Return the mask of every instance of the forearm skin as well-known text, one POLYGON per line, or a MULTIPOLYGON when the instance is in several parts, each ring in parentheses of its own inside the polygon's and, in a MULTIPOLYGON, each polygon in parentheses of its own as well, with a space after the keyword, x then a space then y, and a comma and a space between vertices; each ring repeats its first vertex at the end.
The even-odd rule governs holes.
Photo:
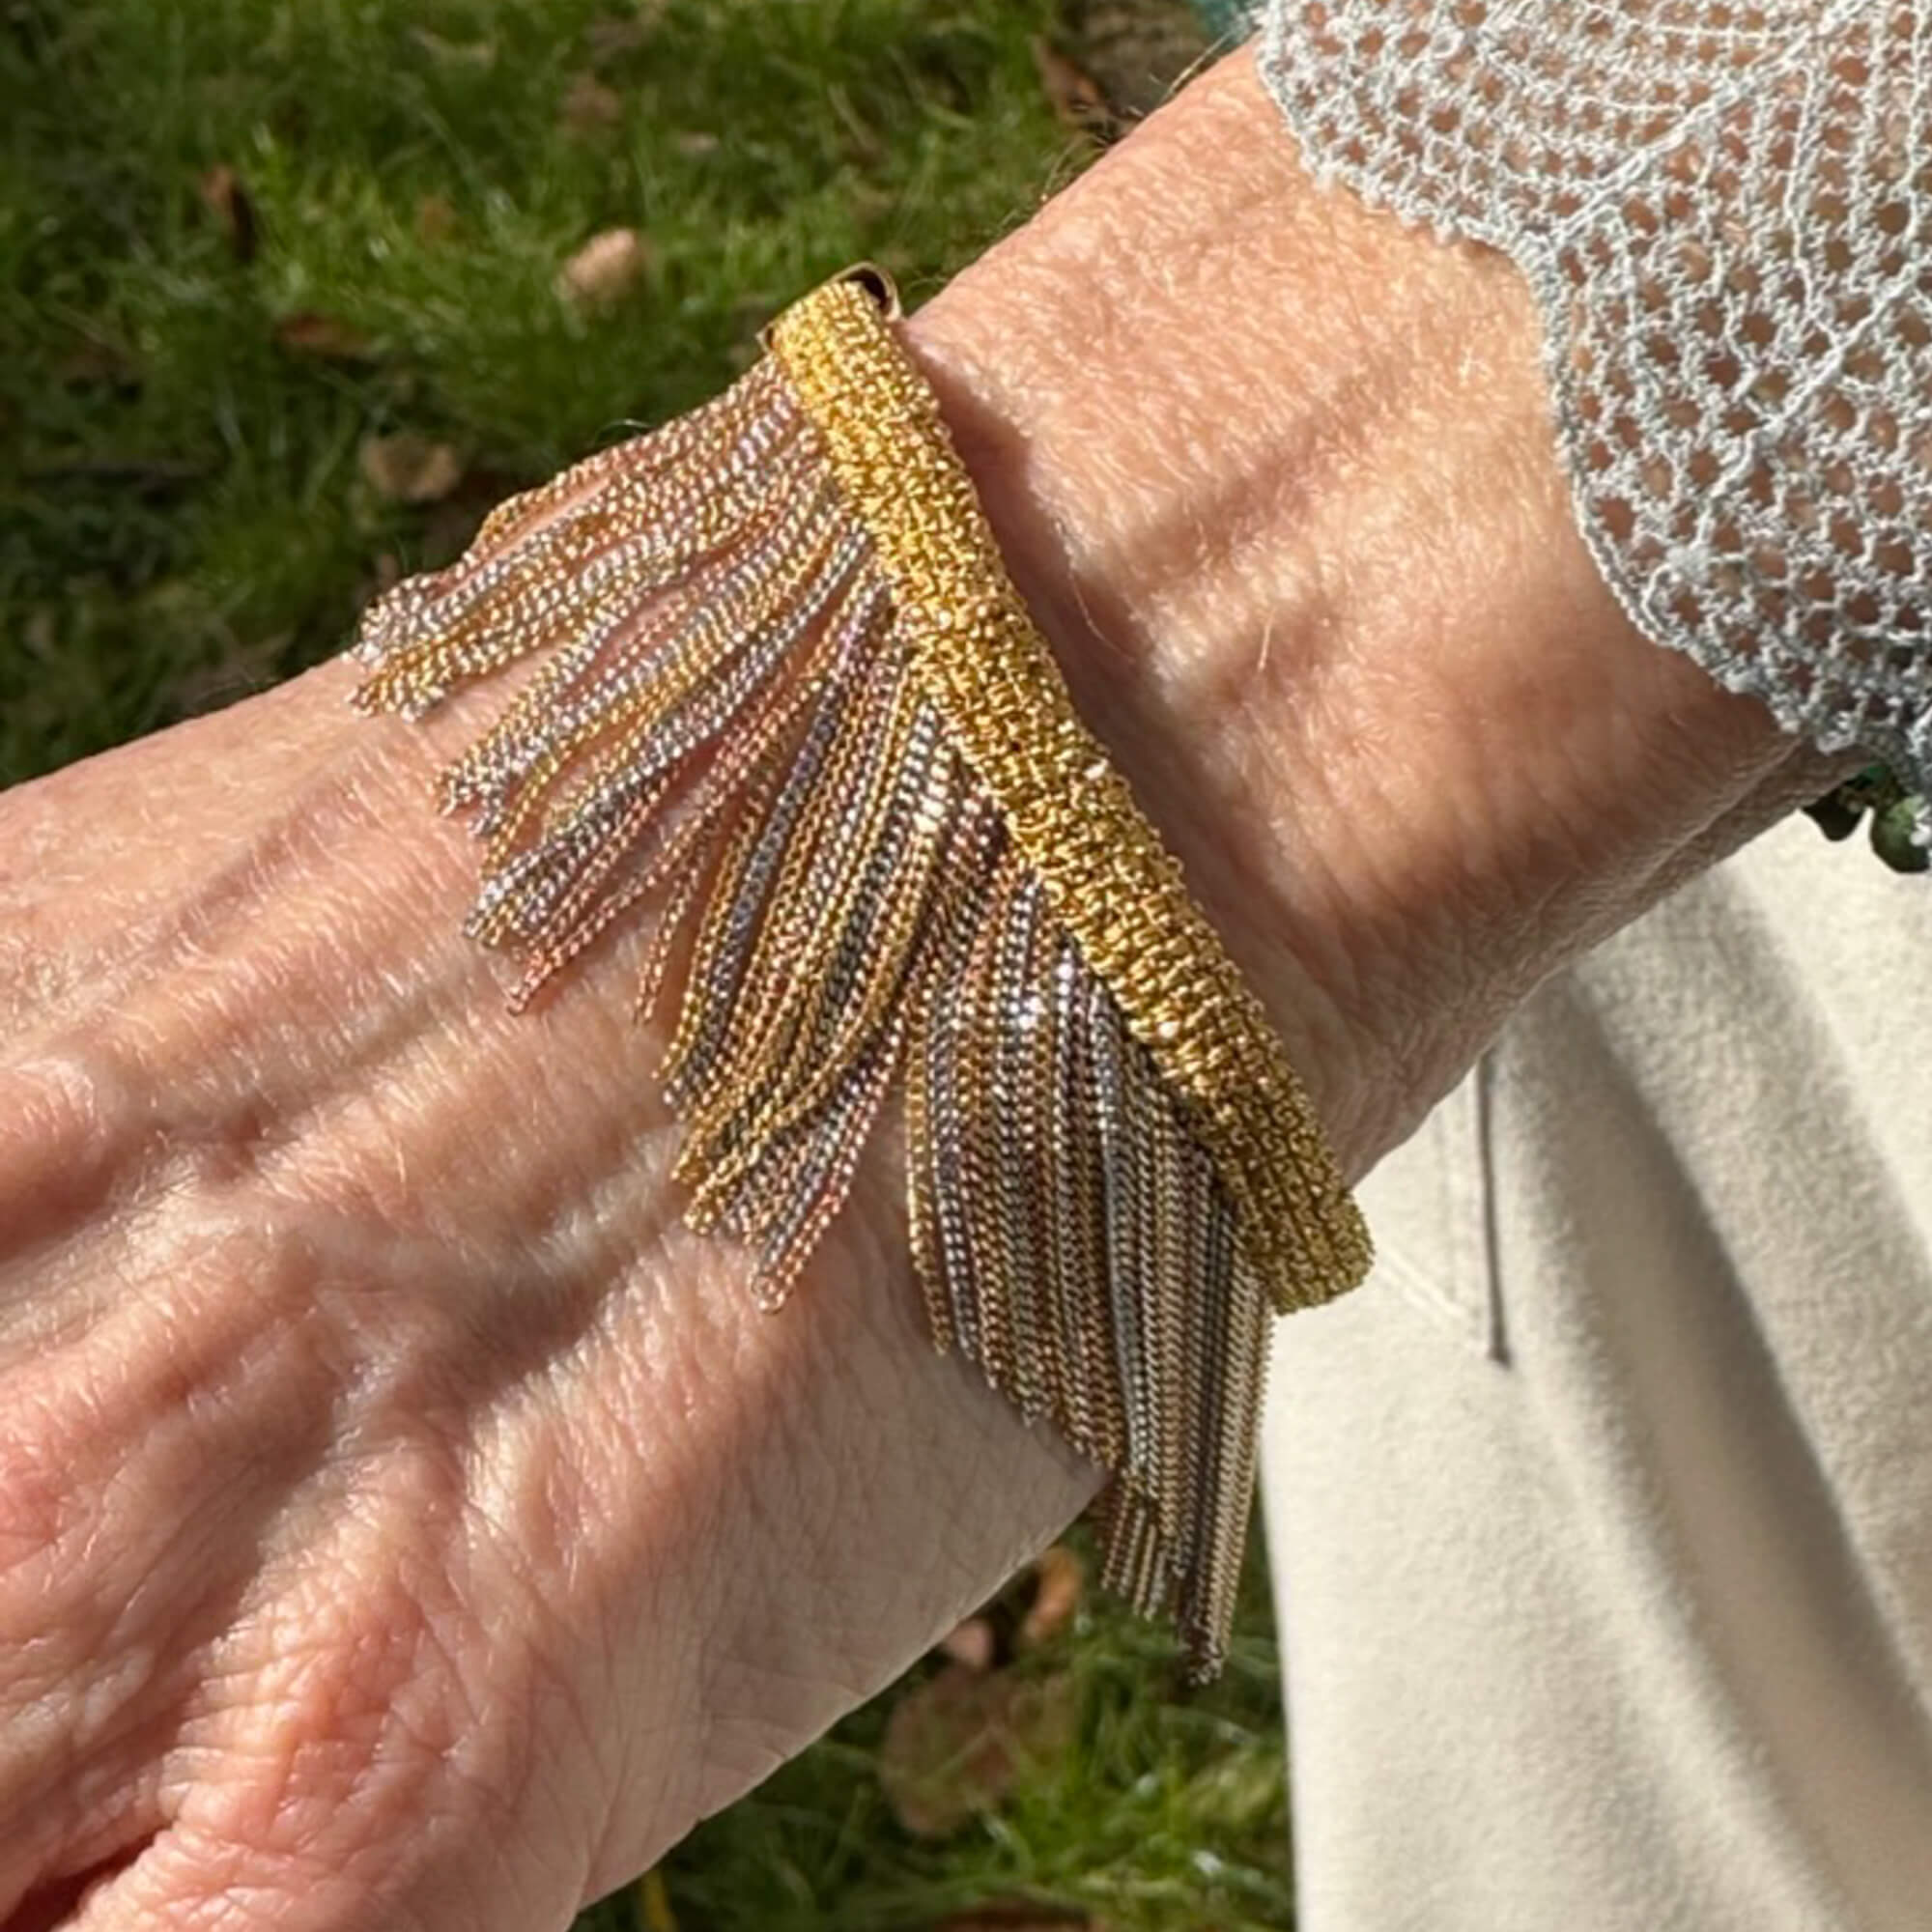
MULTIPOLYGON (((504 1011, 508 968, 460 936, 476 854, 429 806, 429 776, 496 706, 486 690, 413 726, 352 715, 353 667, 334 662, 286 687, 0 798, 0 1912, 47 1880, 161 1834, 90 1907, 95 1926, 418 1924, 525 1932, 622 1880, 889 1678, 1085 1503, 1097 1475, 925 1342, 889 1144, 783 1315, 758 1313, 731 1246, 682 1231, 653 1075, 659 1039, 628 1024, 627 945, 605 946, 529 1014, 504 1011)), ((1761 712, 1628 631, 1575 538, 1544 415, 1530 306, 1507 269, 1311 188, 1243 54, 1223 62, 909 324, 1010 559, 1090 721, 1120 760, 1277 1019, 1351 1178, 1403 1136, 1538 979, 1835 776, 1761 712)))

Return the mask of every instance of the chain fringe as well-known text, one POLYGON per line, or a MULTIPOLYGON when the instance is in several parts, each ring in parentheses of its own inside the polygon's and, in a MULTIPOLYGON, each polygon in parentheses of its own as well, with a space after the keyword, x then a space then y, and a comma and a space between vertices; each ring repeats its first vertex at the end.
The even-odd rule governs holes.
MULTIPOLYGON (((936 1347, 965 1355, 1031 1419, 1044 1419, 1110 1474, 1095 1509, 1105 1586, 1179 1626, 1192 1674, 1210 1678, 1224 1659, 1252 1493, 1271 1293, 1236 1194, 1204 1140, 1203 1108, 1178 1088, 1089 957, 934 693, 903 585, 783 357, 773 350, 714 401, 499 506, 456 565, 398 585, 370 608, 355 644, 361 710, 419 717, 449 693, 526 658, 537 668, 498 720, 442 772, 437 797, 483 840, 482 881, 467 930, 521 961, 521 1007, 629 912, 653 924, 638 972, 639 1015, 658 1009, 682 947, 683 988, 662 1071, 685 1130, 678 1164, 691 1221, 747 1243, 760 1303, 780 1307, 848 1192, 870 1131, 895 1083, 903 1084, 912 1248, 936 1347)), ((1367 1267, 1366 1236, 1347 1222, 1329 1256, 1332 1293, 1367 1267)))

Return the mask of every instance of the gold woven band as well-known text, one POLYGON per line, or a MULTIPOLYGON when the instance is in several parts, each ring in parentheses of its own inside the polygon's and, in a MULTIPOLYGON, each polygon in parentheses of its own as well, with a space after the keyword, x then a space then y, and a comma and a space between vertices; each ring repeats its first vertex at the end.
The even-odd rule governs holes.
POLYGON ((830 466, 873 540, 924 691, 1002 812, 1017 848, 1038 874, 1056 913, 1184 1103, 1238 1213, 1242 1239, 1278 1311, 1316 1305, 1358 1284, 1373 1257, 1368 1231, 1302 1087, 1260 1003, 1186 890, 1179 865, 1077 714, 1048 647, 1009 578, 931 390, 896 337, 891 279, 867 265, 823 284, 782 311, 764 334, 823 441, 830 466))

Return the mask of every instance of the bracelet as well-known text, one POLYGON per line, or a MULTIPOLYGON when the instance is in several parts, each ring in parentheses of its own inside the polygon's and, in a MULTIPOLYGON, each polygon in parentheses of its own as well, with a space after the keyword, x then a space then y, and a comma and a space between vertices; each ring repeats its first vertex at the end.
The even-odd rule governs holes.
POLYGON ((1224 1658, 1250 1508, 1270 1316, 1321 1302, 1360 1282, 1373 1256, 1368 1232, 1280 1040, 1124 782, 1077 717, 1050 652, 1010 582, 932 392, 903 349, 891 278, 862 264, 797 299, 761 332, 762 356, 717 398, 497 507, 454 566, 397 584, 368 609, 355 643, 361 710, 418 717, 458 686, 534 654, 542 662, 495 724, 439 775, 436 798, 483 840, 482 884, 465 929, 520 959, 517 1008, 631 909, 656 916, 639 969, 638 1016, 657 1009, 679 954, 683 986, 662 1076, 684 1131, 675 1172, 690 1190, 685 1218, 746 1243, 760 1302, 778 1308, 844 1198, 888 1093, 902 1079, 911 1249, 936 1347, 962 1351, 1030 1419, 1046 1418, 1110 1477, 1094 1507, 1105 1587, 1178 1625, 1191 1676, 1212 1677, 1224 1658))

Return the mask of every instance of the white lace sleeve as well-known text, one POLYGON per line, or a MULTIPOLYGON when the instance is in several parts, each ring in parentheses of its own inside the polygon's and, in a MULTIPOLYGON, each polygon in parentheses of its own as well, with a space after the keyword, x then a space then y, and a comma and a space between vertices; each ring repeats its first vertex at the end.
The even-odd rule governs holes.
MULTIPOLYGON (((1409 217, 1498 246, 1528 275, 1545 317, 1548 371, 1580 527, 1606 580, 1642 632, 1690 655, 1726 687, 1753 694, 1826 752, 1866 748, 1922 797, 1932 793, 1932 0, 1265 0, 1260 68, 1312 168, 1409 217)), ((1932 811, 1919 806, 1914 839, 1932 843, 1932 811)))

